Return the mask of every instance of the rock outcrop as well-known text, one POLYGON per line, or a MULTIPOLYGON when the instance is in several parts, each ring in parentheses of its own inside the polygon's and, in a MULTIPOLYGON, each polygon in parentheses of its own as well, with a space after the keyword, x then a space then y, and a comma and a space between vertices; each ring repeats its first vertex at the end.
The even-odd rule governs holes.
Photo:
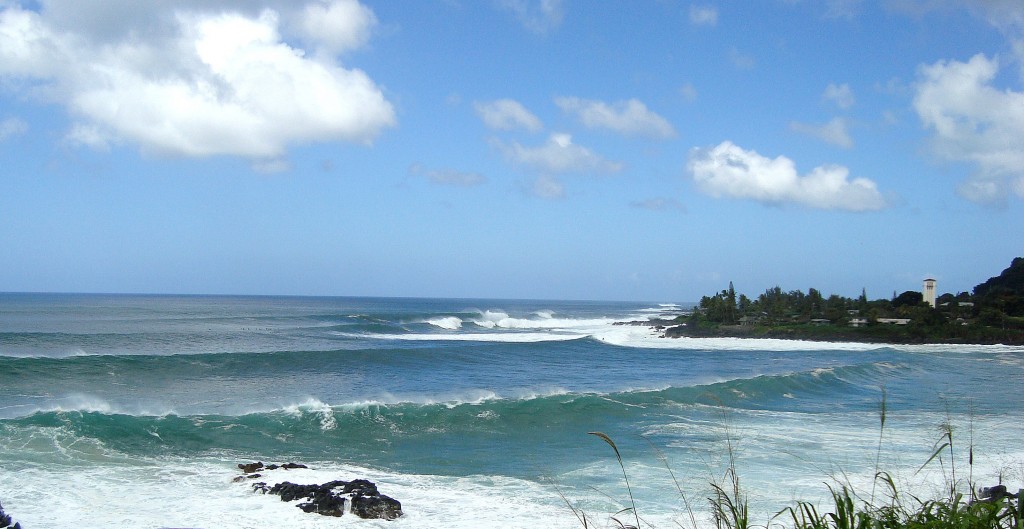
MULTIPOLYGON (((305 500, 296 506, 305 512, 340 517, 347 511, 363 519, 378 519, 393 520, 403 515, 400 501, 380 493, 374 483, 364 479, 357 479, 350 481, 335 480, 322 484, 297 484, 286 481, 270 486, 265 482, 257 482, 252 485, 254 491, 266 494, 278 495, 282 501, 292 501, 305 500)), ((264 465, 260 462, 238 465, 245 475, 241 479, 263 477, 255 472, 265 470, 309 468, 303 465, 289 463, 282 465, 264 465)))
POLYGON ((0 528, 22 529, 20 523, 13 522, 11 516, 5 513, 3 509, 2 505, 0 505, 0 528))

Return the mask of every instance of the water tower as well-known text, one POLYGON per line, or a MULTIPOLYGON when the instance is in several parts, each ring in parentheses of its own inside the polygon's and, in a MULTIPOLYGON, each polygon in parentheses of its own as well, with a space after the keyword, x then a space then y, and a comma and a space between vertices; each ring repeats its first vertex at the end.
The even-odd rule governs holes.
POLYGON ((932 308, 936 308, 936 280, 932 278, 925 278, 923 285, 923 301, 929 304, 932 308))

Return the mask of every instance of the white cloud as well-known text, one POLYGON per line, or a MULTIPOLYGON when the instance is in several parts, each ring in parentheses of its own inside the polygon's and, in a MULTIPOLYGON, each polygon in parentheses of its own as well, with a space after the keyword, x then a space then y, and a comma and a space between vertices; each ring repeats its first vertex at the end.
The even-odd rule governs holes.
POLYGON ((690 5, 689 18, 692 25, 701 25, 716 26, 718 19, 718 10, 713 6, 704 6, 690 5))
POLYGON ((574 115, 581 123, 589 128, 600 128, 612 130, 623 134, 656 138, 669 138, 675 136, 676 132, 670 123, 666 119, 651 111, 641 102, 635 99, 609 104, 601 101, 581 99, 574 97, 557 97, 555 102, 563 111, 574 115))
POLYGON ((361 47, 368 41, 377 20, 372 10, 362 5, 356 0, 335 0, 328 2, 314 2, 307 4, 298 17, 298 25, 303 36, 309 41, 317 44, 325 52, 335 54, 361 47))
POLYGON ((994 87, 992 83, 999 69, 998 61, 978 53, 967 62, 943 61, 920 67, 913 103, 914 108, 923 124, 934 132, 933 143, 935 155, 948 160, 972 163, 977 171, 958 189, 963 197, 976 202, 1002 202, 1009 192, 1023 198, 1022 181, 1024 174, 1024 93, 994 87))
POLYGON ((767 204, 775 205, 794 203, 814 208, 859 211, 877 210, 885 207, 886 203, 873 181, 863 178, 848 179, 849 171, 845 167, 833 165, 817 167, 805 176, 798 175, 793 161, 783 156, 770 159, 726 141, 711 149, 692 149, 688 168, 696 185, 701 191, 714 197, 728 197, 750 199, 767 204))
POLYGON ((0 141, 3 141, 9 138, 25 133, 28 129, 28 125, 23 120, 16 118, 8 118, 0 121, 0 141))
POLYGON ((511 130, 520 128, 535 132, 542 129, 543 125, 540 119, 530 112, 519 102, 509 99, 502 99, 486 103, 477 102, 473 105, 480 119, 490 128, 497 130, 511 130))
POLYGON ((608 161, 586 148, 573 143, 569 134, 553 133, 545 144, 538 147, 525 147, 517 142, 505 143, 496 139, 492 140, 492 144, 502 152, 508 160, 514 163, 540 172, 544 174, 561 173, 603 173, 616 172, 624 168, 621 163, 608 161))
POLYGON ((365 72, 345 68, 326 56, 309 57, 286 42, 283 19, 300 21, 314 12, 325 16, 317 25, 299 25, 312 46, 336 52, 362 43, 376 19, 354 1, 283 3, 278 11, 267 7, 271 2, 232 3, 216 2, 137 3, 116 1, 82 6, 63 0, 49 0, 38 13, 13 6, 0 11, 0 78, 40 85, 47 98, 66 107, 77 122, 67 139, 101 148, 113 141, 137 142, 144 151, 184 156, 234 155, 263 160, 281 158, 289 145, 314 142, 347 141, 367 144, 396 121, 392 106, 365 72), (82 16, 77 25, 68 20, 69 13, 82 16))
POLYGON ((560 25, 564 17, 564 0, 501 0, 500 5, 506 9, 513 12, 526 29, 534 33, 543 34, 553 30, 560 25))
POLYGON ((831 82, 826 88, 822 96, 826 100, 833 101, 840 109, 850 109, 855 103, 855 97, 852 90, 848 84, 837 85, 831 82))
POLYGON ((831 144, 839 146, 847 149, 853 147, 853 141, 847 130, 848 124, 847 120, 844 118, 837 117, 822 125, 807 124, 796 122, 790 123, 790 129, 796 132, 809 135, 831 144))

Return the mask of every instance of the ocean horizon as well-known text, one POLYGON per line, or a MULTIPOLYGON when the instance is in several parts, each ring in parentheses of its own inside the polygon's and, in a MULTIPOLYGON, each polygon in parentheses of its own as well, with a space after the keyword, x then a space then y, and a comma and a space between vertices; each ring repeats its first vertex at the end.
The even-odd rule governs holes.
POLYGON ((984 487, 1002 482, 1015 491, 1024 479, 1024 417, 1018 380, 1024 380, 1024 346, 902 345, 724 338, 662 338, 650 327, 620 323, 677 316, 691 303, 480 299, 132 294, 0 293, 0 505, 25 528, 78 526, 234 528, 285 527, 581 527, 567 501, 600 527, 631 502, 614 451, 591 431, 607 434, 618 446, 640 518, 656 527, 691 526, 688 501, 700 528, 713 526, 707 497, 734 467, 758 525, 797 500, 823 502, 830 497, 826 484, 843 482, 867 494, 879 469, 922 498, 938 494, 950 479, 984 487), (238 463, 303 463, 311 468, 263 472, 264 482, 316 483, 367 478, 402 504, 405 515, 394 522, 306 514, 292 503, 254 492, 238 463), (954 449, 927 464, 945 425, 954 427, 954 449))

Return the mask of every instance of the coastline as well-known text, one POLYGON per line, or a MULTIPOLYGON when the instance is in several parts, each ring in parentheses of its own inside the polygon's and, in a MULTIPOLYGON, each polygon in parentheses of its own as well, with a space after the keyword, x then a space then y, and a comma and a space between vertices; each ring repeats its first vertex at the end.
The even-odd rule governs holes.
POLYGON ((700 326, 674 320, 656 319, 615 323, 617 325, 634 325, 650 327, 659 333, 658 338, 726 338, 749 339, 772 339, 817 342, 858 343, 877 345, 993 345, 1024 346, 1024 335, 1014 339, 1009 334, 993 340, 974 340, 952 337, 942 341, 928 341, 926 336, 914 336, 890 326, 862 327, 856 328, 850 327, 807 325, 768 326, 730 325, 700 326))

